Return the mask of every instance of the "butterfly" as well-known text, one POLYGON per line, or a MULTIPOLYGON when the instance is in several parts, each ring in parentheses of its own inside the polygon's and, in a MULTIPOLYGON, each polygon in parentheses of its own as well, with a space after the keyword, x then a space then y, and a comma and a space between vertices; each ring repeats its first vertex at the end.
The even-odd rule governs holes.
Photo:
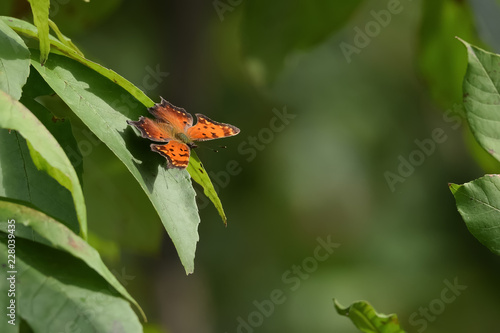
POLYGON ((150 144, 151 150, 160 154, 166 158, 167 162, 167 168, 173 168, 184 169, 188 166, 191 149, 197 147, 194 141, 203 141, 232 136, 237 135, 241 130, 230 124, 216 122, 201 114, 196 114, 197 122, 193 127, 193 117, 182 108, 176 107, 161 97, 161 102, 147 109, 156 119, 152 119, 141 116, 138 121, 127 120, 127 123, 137 128, 140 132, 142 136, 156 142, 161 142, 164 144, 150 144))

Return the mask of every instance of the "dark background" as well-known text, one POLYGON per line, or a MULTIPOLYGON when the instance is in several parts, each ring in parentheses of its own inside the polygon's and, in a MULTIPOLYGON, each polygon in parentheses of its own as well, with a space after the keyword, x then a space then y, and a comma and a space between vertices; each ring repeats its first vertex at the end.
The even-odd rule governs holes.
MULTIPOLYGON (((469 234, 457 210, 447 183, 463 183, 499 169, 497 163, 486 159, 473 140, 465 123, 449 116, 460 110, 461 80, 466 69, 465 48, 453 36, 458 35, 493 51, 499 42, 496 26, 498 1, 400 1, 401 10, 348 60, 342 51, 342 42, 355 46, 356 30, 375 20, 371 12, 385 10, 391 1, 236 1, 182 1, 52 0, 51 19, 82 49, 86 57, 112 69, 140 87, 156 102, 162 97, 192 113, 202 113, 215 120, 233 124, 242 130, 236 137, 202 146, 228 145, 217 154, 201 146, 198 153, 219 192, 229 220, 226 229, 213 206, 199 193, 200 223, 195 273, 187 278, 173 246, 146 195, 118 159, 85 128, 73 127, 84 158, 84 185, 92 244, 98 248, 108 265, 144 309, 149 318, 145 332, 237 332, 241 319, 256 326, 239 332, 358 332, 348 320, 334 313, 333 297, 346 306, 359 298, 371 302, 380 313, 397 313, 403 328, 410 332, 494 332, 498 330, 499 260, 469 234), (445 135, 414 169, 391 189, 386 179, 386 172, 398 173, 398 165, 420 149, 414 141, 429 142, 436 129, 445 135), (317 237, 340 244, 322 263, 311 259, 318 244, 317 237), (468 287, 448 303, 440 301, 444 289, 455 280, 468 287), (282 290, 282 303, 258 312, 255 302, 268 305, 272 291, 282 290), (295 117, 282 126, 272 119, 285 110, 295 117), (419 309, 431 306, 431 319, 412 323, 409 318, 423 319, 419 309), (310 264, 308 274, 287 272, 303 262, 310 264), (467 22, 459 13, 470 13, 472 32, 464 31, 467 22), (232 176, 226 170, 233 159, 239 164, 232 176), (300 277, 292 284, 283 275, 300 277)), ((28 3, 9 1, 0 6, 2 13, 30 20, 28 3)))

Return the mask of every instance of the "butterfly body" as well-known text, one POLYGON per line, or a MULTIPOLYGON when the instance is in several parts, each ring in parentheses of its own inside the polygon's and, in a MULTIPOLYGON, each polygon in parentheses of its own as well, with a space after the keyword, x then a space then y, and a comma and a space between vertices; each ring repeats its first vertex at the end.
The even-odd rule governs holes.
POLYGON ((160 103, 147 110, 156 118, 152 119, 141 116, 138 121, 127 121, 127 123, 137 128, 143 137, 163 144, 150 144, 151 150, 160 154, 167 159, 167 167, 183 169, 188 166, 190 154, 190 149, 197 147, 194 141, 203 141, 232 136, 237 134, 241 131, 236 127, 228 124, 216 122, 201 114, 196 114, 198 122, 193 126, 193 117, 183 109, 177 107, 166 101, 162 98, 160 103))

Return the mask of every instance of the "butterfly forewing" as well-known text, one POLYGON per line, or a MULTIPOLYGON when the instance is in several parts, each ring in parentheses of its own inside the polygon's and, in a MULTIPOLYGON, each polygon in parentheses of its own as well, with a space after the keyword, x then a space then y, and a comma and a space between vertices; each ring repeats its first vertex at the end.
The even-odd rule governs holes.
POLYGON ((192 126, 193 122, 193 117, 182 108, 177 107, 168 102, 162 98, 161 103, 157 104, 154 106, 148 109, 151 114, 160 122, 167 122, 171 124, 173 128, 179 131, 185 132, 188 128, 192 126))
POLYGON ((171 130, 168 124, 163 124, 148 118, 141 116, 138 121, 127 121, 127 123, 136 127, 141 133, 142 137, 147 138, 153 141, 160 142, 167 142, 172 139, 172 135, 171 130))
POLYGON ((234 136, 240 132, 238 128, 232 125, 223 123, 216 122, 201 114, 196 114, 198 120, 196 125, 191 127, 187 131, 187 135, 191 140, 196 141, 203 141, 226 137, 234 136))

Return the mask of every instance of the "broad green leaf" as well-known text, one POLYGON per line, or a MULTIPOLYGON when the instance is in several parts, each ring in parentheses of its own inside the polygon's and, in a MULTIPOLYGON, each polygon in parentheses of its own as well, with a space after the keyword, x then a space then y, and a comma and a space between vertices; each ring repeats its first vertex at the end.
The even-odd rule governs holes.
POLYGON ((28 0, 31 6, 33 17, 34 23, 38 31, 37 35, 39 40, 40 50, 40 62, 42 65, 47 61, 48 55, 50 51, 49 30, 49 14, 50 0, 28 0))
POLYGON ((495 254, 500 255, 500 175, 487 175, 478 179, 462 185, 452 184, 449 185, 450 189, 455 197, 457 208, 472 235, 495 254))
MULTIPOLYGON (((98 252, 82 239, 61 223, 38 211, 22 205, 0 200, 0 209, 1 215, 5 218, 16 220, 16 228, 23 226, 30 228, 21 234, 16 233, 17 237, 25 238, 66 252, 81 260, 94 270, 112 286, 126 299, 136 306, 145 320, 145 315, 138 304, 103 263, 98 252)), ((6 222, 0 221, 0 230, 6 232, 6 222)))
POLYGON ((96 72, 64 56, 52 55, 44 67, 37 60, 37 51, 32 51, 32 64, 45 80, 60 97, 98 138, 107 145, 114 154, 122 161, 139 183, 150 199, 157 211, 176 248, 187 273, 193 273, 196 244, 199 238, 197 231, 199 220, 195 199, 195 193, 192 187, 188 173, 184 170, 172 170, 166 169, 164 160, 160 155, 152 153, 149 148, 149 142, 138 137, 126 121, 130 119, 138 119, 140 115, 144 113, 144 106, 132 98, 127 92, 111 81, 104 78, 96 72))
POLYGON ((57 24, 65 34, 71 36, 82 35, 97 26, 98 27, 101 22, 104 23, 106 19, 114 14, 121 15, 117 13, 123 0, 101 0, 97 1, 91 0, 58 0, 56 1, 51 1, 50 16, 56 20, 57 24))
POLYGON ((442 0, 425 0, 423 4, 423 16, 419 36, 419 47, 418 62, 421 73, 429 88, 432 97, 444 108, 452 108, 453 104, 462 102, 462 92, 460 84, 464 74, 467 61, 466 55, 461 52, 461 46, 456 41, 455 36, 474 41, 478 41, 471 9, 466 1, 442 0))
MULTIPOLYGON (((50 35, 50 41, 54 51, 56 51, 79 62, 92 69, 109 79, 124 89, 146 107, 151 107, 155 103, 138 88, 117 73, 100 65, 82 57, 79 53, 65 45, 50 35)), ((192 172, 191 177, 203 187, 205 192, 210 194, 209 198, 218 210, 225 224, 226 218, 222 209, 221 203, 216 192, 211 184, 208 174, 204 169, 196 153, 191 154, 191 162, 195 162, 198 168, 188 168, 188 171, 192 172), (201 166, 203 172, 197 172, 201 166)), ((15 31, 25 36, 33 38, 37 38, 36 28, 27 22, 9 17, 0 17, 5 23, 15 31)))
POLYGON ((221 202, 210 179, 206 174, 206 172, 198 157, 194 151, 192 151, 190 161, 187 169, 191 176, 193 180, 202 186, 204 190, 204 194, 212 201, 223 221, 226 226, 227 224, 227 219, 221 202))
POLYGON ((0 21, 0 89, 11 95, 14 99, 19 100, 22 93, 22 87, 26 82, 29 74, 30 54, 28 49, 22 39, 10 28, 4 22, 0 21))
POLYGON ((31 70, 27 81, 23 88, 22 97, 23 100, 30 99, 34 99, 41 96, 49 95, 53 95, 54 91, 48 85, 36 70, 31 70))
POLYGON ((3 15, 11 15, 13 11, 14 7, 14 2, 15 4, 16 0, 4 0, 0 1, 0 14, 3 15))
POLYGON ((62 186, 53 178, 44 171, 38 170, 31 158, 27 142, 18 132, 0 128, 0 170, 0 197, 8 198, 17 202, 29 205, 47 214, 60 221, 76 233, 80 233, 80 228, 71 192, 62 186))
MULTIPOLYGON (((243 50, 245 57, 249 60, 251 65, 262 69, 263 80, 268 82, 273 80, 283 65, 286 56, 293 51, 308 49, 322 42, 336 30, 342 27, 363 0, 354 0, 350 1, 338 0, 325 1, 321 0, 297 1, 275 0, 276 1, 255 0, 243 2, 243 17, 241 29, 243 50)), ((227 15, 231 15, 229 10, 222 8, 218 10, 221 21, 227 15)))
MULTIPOLYGON (((33 114, 20 103, 4 92, 0 91, 0 108, 2 111, 0 114, 0 127, 17 131, 27 140, 31 158, 38 169, 46 172, 63 186, 71 192, 80 227, 80 233, 85 239, 87 230, 86 209, 83 194, 78 177, 75 170, 58 142, 33 114)), ((25 179, 29 187, 30 179, 25 179)))
MULTIPOLYGON (((16 237, 15 242, 16 259, 15 263, 17 324, 23 319, 30 325, 34 332, 124 332, 136 333, 142 331, 141 325, 127 300, 113 294, 113 289, 98 275, 81 261, 64 252, 53 249, 49 247, 22 239, 16 237)), ((2 277, 9 275, 7 265, 7 241, 5 233, 0 233, 0 257, 2 277)), ((6 277, 0 280, 0 292, 5 293, 8 289, 6 277)))
POLYGON ((402 333, 406 332, 400 328, 399 321, 396 314, 386 315, 377 313, 369 303, 364 301, 357 301, 346 307, 341 306, 334 298, 334 305, 338 314, 348 317, 359 330, 366 333, 402 333))
POLYGON ((462 40, 467 49, 468 55, 468 65, 466 74, 463 82, 464 104, 469 125, 475 138, 485 150, 498 160, 500 160, 500 56, 483 50, 472 45, 462 40))

